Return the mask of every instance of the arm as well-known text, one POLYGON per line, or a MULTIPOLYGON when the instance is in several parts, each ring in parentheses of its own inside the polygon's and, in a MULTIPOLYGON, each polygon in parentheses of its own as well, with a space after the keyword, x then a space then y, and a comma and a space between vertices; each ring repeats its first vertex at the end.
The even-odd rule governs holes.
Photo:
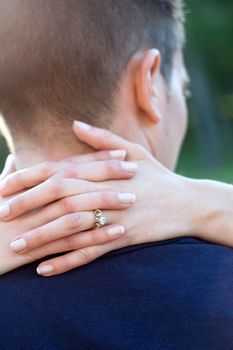
POLYGON ((203 239, 215 243, 233 247, 233 186, 216 181, 204 180, 196 180, 188 179, 190 189, 192 188, 194 192, 193 197, 192 209, 193 215, 192 220, 194 223, 194 231, 197 238, 203 239))
MULTIPOLYGON (((67 271, 72 268, 85 264, 106 253, 111 250, 130 245, 167 239, 179 236, 189 235, 233 246, 232 230, 232 210, 225 198, 226 190, 228 194, 228 198, 232 197, 232 186, 206 181, 190 180, 170 172, 153 159, 148 153, 139 146, 130 143, 105 131, 96 128, 84 129, 77 127, 76 132, 79 138, 97 149, 107 149, 122 148, 126 149, 128 158, 138 162, 139 168, 138 174, 132 180, 112 182, 108 180, 108 185, 111 189, 116 188, 133 192, 137 194, 137 202, 132 208, 125 211, 108 211, 110 222, 125 226, 125 234, 112 242, 95 244, 95 242, 86 242, 86 246, 80 245, 80 241, 76 244, 68 246, 72 252, 48 262, 55 269, 47 276, 67 271), (229 235, 219 237, 218 228, 223 220, 229 235), (212 196, 217 196, 223 200, 218 200, 214 207, 212 196), (200 206, 200 194, 203 202, 200 206)), ((48 248, 50 243, 46 241, 49 232, 50 240, 60 241, 48 230, 52 227, 45 226, 43 230, 31 230, 24 235, 28 242, 28 250, 24 251, 24 254, 34 250, 43 243, 48 248)), ((10 203, 12 217, 23 214, 22 208, 17 207, 17 200, 10 203)), ((24 210, 32 209, 31 197, 25 197, 24 210)), ((36 198, 44 196, 35 186, 33 190, 36 198)), ((17 184, 8 180, 8 191, 17 184)), ((60 198, 51 197, 48 201, 59 203, 60 198)), ((89 230, 93 220, 92 213, 89 213, 89 230)), ((61 211, 56 214, 61 218, 65 213, 61 211)), ((54 227, 58 227, 58 221, 55 221, 52 231, 54 232, 54 227)), ((63 232, 68 235, 69 231, 65 226, 63 232)), ((70 195, 67 193, 63 193, 63 198, 70 195)), ((45 256, 51 253, 47 248, 45 256)), ((17 186, 22 186, 22 182, 18 181, 17 186)), ((62 247, 64 252, 64 238, 62 247)), ((66 240, 72 241, 68 236, 66 240)), ((100 182, 98 186, 104 186, 100 182)), ((106 181, 104 185, 106 191, 106 181)), ((44 205, 49 203, 39 203, 44 205)), ((45 266, 46 262, 40 266, 45 266)))

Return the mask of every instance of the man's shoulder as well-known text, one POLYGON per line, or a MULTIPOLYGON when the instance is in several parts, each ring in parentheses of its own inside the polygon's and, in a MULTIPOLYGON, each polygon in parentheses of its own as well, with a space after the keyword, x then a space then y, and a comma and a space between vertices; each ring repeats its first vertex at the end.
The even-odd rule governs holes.
POLYGON ((144 256, 150 254, 154 255, 154 251, 163 253, 176 251, 178 255, 189 251, 189 256, 193 253, 202 252, 206 254, 214 254, 215 258, 217 254, 222 255, 226 255, 233 258, 233 250, 232 248, 198 239, 193 237, 178 237, 180 238, 175 238, 157 242, 146 243, 128 247, 116 250, 109 253, 103 257, 109 258, 114 256, 118 256, 126 254, 136 254, 144 256))
MULTIPOLYGON (((110 345, 97 347, 103 349, 113 348, 115 344, 119 344, 124 334, 132 349, 140 343, 148 346, 140 348, 156 348, 161 341, 161 348, 168 348, 166 344, 173 344, 176 335, 177 348, 181 349, 185 337, 188 349, 193 348, 193 339, 197 339, 202 332, 201 349, 213 348, 212 343, 231 344, 232 338, 233 316, 232 312, 233 288, 233 253, 232 249, 189 238, 181 238, 168 241, 131 247, 114 252, 103 257, 90 264, 62 275, 45 278, 36 275, 36 263, 23 267, 0 278, 0 307, 2 319, 0 323, 2 334, 0 342, 8 343, 11 338, 11 326, 16 318, 19 324, 14 331, 15 343, 23 337, 30 344, 39 344, 45 335, 54 342, 61 344, 66 333, 65 343, 69 344, 74 341, 76 348, 88 348, 81 343, 85 339, 96 344, 110 341, 110 345), (45 327, 45 322, 50 327, 45 327), (184 334, 184 329, 189 330, 184 334), (106 338, 106 334, 111 336, 106 338)), ((121 344, 116 348, 121 348, 121 344)))

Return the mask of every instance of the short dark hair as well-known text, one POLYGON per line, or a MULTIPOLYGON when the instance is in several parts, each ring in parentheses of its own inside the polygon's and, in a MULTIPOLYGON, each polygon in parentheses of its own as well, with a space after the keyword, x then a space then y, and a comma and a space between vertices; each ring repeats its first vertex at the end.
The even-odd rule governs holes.
POLYGON ((174 53, 181 45, 183 13, 181 0, 0 0, 0 109, 10 129, 19 132, 35 127, 44 121, 37 119, 38 111, 44 111, 49 115, 53 115, 54 123, 67 123, 76 118, 101 126, 110 124, 107 115, 111 114, 115 94, 123 72, 133 54, 141 49, 156 48, 160 50, 162 61, 161 71, 167 81, 171 73, 174 53))

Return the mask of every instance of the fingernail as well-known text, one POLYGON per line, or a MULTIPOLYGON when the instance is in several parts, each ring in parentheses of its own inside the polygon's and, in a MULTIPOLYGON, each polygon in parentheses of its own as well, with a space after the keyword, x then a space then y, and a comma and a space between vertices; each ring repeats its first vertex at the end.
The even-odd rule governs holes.
POLYGON ((50 273, 54 270, 52 265, 42 265, 44 266, 39 266, 37 269, 37 273, 40 275, 48 274, 50 273))
POLYGON ((0 219, 6 219, 7 217, 10 213, 10 209, 8 204, 5 204, 1 206, 0 209, 0 219))
POLYGON ((19 252, 25 249, 27 245, 26 240, 22 238, 17 240, 16 240, 12 242, 11 242, 10 246, 13 251, 15 252, 19 252))
MULTIPOLYGON (((110 151, 110 156, 114 158, 115 158, 119 159, 118 158, 122 159, 123 157, 123 160, 126 156, 126 151, 124 150, 112 150, 114 151, 110 151)), ((0 188, 1 190, 1 186, 0 188)))
POLYGON ((75 121, 74 123, 76 127, 86 130, 89 130, 91 127, 92 126, 88 124, 80 121, 75 121))
POLYGON ((136 199, 136 195, 132 193, 120 193, 119 196, 120 201, 123 203, 130 204, 135 203, 136 199))
POLYGON ((138 165, 136 163, 126 162, 122 162, 121 165, 123 169, 124 170, 126 171, 135 173, 138 169, 138 165))
POLYGON ((107 232, 108 234, 108 235, 112 236, 116 235, 120 235, 124 233, 125 231, 124 227, 122 226, 118 226, 110 228, 109 228, 107 232))

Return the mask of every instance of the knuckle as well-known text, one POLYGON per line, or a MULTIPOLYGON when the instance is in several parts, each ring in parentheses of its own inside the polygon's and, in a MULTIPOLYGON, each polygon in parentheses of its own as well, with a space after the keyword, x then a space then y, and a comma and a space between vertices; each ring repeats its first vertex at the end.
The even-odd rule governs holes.
POLYGON ((92 231, 91 240, 91 245, 97 245, 103 241, 103 236, 104 238, 103 234, 104 230, 100 230, 102 231, 100 233, 99 230, 94 230, 92 231))
POLYGON ((12 174, 12 175, 4 177, 1 177, 1 174, 0 177, 0 181, 3 181, 4 183, 5 188, 9 188, 10 185, 16 182, 15 179, 15 175, 17 174, 12 174))
POLYGON ((97 161, 102 160, 101 152, 102 153, 101 151, 97 152, 96 152, 92 154, 92 161, 95 161, 93 162, 97 161))
POLYGON ((22 182, 22 172, 18 171, 20 172, 15 172, 17 173, 13 174, 14 176, 11 178, 12 182, 16 183, 18 184, 22 182))
POLYGON ((29 169, 27 168, 28 169, 24 169, 19 171, 15 173, 15 177, 13 178, 14 182, 18 184, 19 185, 26 187, 29 187, 27 186, 28 184, 28 173, 29 169))
POLYGON ((44 244, 44 234, 42 230, 38 229, 35 231, 27 237, 27 244, 28 248, 36 246, 40 246, 40 245, 44 244))
POLYGON ((109 152, 110 151, 101 151, 94 153, 94 161, 100 161, 108 159, 111 159, 109 152))
POLYGON ((11 200, 10 205, 11 209, 18 210, 22 211, 23 210, 25 209, 26 199, 25 201, 25 196, 23 195, 19 195, 17 196, 13 199, 11 200))
POLYGON ((86 264, 92 261, 92 259, 90 253, 88 251, 84 249, 80 249, 80 251, 79 249, 77 253, 78 255, 78 260, 81 261, 81 264, 86 264))
POLYGON ((71 258, 68 253, 68 255, 63 256, 61 262, 62 260, 62 265, 61 270, 64 271, 68 271, 72 269, 76 266, 76 261, 73 257, 71 258))
POLYGON ((131 245, 132 245, 132 244, 134 241, 135 235, 133 231, 134 230, 127 229, 129 230, 125 230, 124 237, 124 243, 126 246, 131 245))
POLYGON ((108 173, 112 174, 113 173, 120 168, 120 163, 118 161, 112 160, 113 161, 108 161, 106 162, 106 166, 108 173))
POLYGON ((63 246, 65 251, 70 251, 74 249, 75 249, 75 241, 74 236, 70 236, 63 239, 63 246))
POLYGON ((63 189, 64 183, 63 179, 59 178, 54 178, 50 180, 49 179, 50 183, 49 185, 51 194, 55 196, 55 197, 59 197, 63 192, 63 189))
POLYGON ((80 229, 81 225, 81 215, 76 213, 74 214, 67 215, 66 220, 65 218, 66 222, 66 223, 68 230, 72 230, 71 231, 80 229))
POLYGON ((53 267, 53 270, 54 274, 62 273, 67 271, 72 268, 71 266, 71 262, 67 254, 64 255, 57 258, 53 259, 52 263, 53 267))
POLYGON ((109 158, 109 156, 108 151, 98 151, 100 152, 93 153, 93 160, 96 161, 103 160, 107 158, 109 158))
POLYGON ((76 179, 75 182, 75 188, 77 189, 76 194, 79 194, 87 192, 92 192, 96 189, 96 185, 93 181, 93 183, 83 179, 76 179))
POLYGON ((114 192, 105 192, 101 193, 101 201, 106 204, 112 204, 115 200, 116 197, 114 192))
POLYGON ((42 170, 44 174, 48 177, 52 175, 55 171, 56 169, 56 165, 55 163, 51 161, 48 161, 44 163, 42 167, 42 170))
POLYGON ((60 200, 59 199, 58 204, 59 208, 60 206, 61 212, 66 214, 70 213, 74 211, 74 208, 72 203, 70 199, 71 198, 64 198, 60 200))
POLYGON ((66 178, 74 178, 78 177, 78 173, 77 170, 74 165, 70 164, 68 165, 66 165, 65 169, 63 171, 63 176, 66 178))

